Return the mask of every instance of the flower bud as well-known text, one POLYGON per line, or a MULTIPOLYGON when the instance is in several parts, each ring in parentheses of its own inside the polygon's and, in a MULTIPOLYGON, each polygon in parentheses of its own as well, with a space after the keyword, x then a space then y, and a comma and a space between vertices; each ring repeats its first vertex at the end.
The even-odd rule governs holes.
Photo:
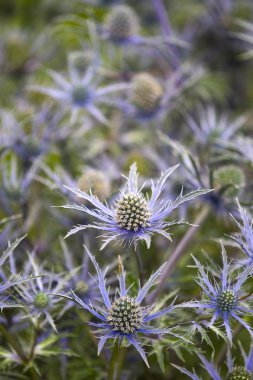
POLYGON ((151 113, 155 111, 159 105, 160 100, 163 94, 163 89, 159 83, 154 77, 147 73, 142 73, 135 76, 133 80, 133 84, 132 91, 130 97, 131 102, 136 105, 137 108, 146 113, 151 113))
POLYGON ((217 190, 224 189, 224 190, 223 194, 227 197, 236 197, 239 193, 241 189, 245 184, 245 176, 243 170, 238 167, 234 165, 229 165, 227 166, 221 167, 214 171, 214 185, 217 190))
POLYGON ((137 34, 139 27, 139 22, 137 16, 132 8, 125 5, 120 5, 114 7, 111 12, 108 16, 105 25, 106 29, 109 33, 111 38, 118 41, 126 39, 137 34))
POLYGON ((39 309, 43 309, 47 307, 49 302, 49 299, 48 295, 43 292, 40 292, 35 296, 34 301, 34 305, 39 309))
POLYGON ((88 193, 91 191, 95 195, 101 200, 103 200, 109 197, 111 193, 111 186, 107 176, 101 171, 93 169, 87 169, 83 175, 79 178, 78 183, 78 188, 82 191, 88 193))
POLYGON ((91 64, 94 58, 94 55, 92 51, 85 51, 87 52, 81 51, 74 51, 69 54, 68 58, 68 62, 70 70, 75 70, 80 76, 84 75, 87 69, 91 64))

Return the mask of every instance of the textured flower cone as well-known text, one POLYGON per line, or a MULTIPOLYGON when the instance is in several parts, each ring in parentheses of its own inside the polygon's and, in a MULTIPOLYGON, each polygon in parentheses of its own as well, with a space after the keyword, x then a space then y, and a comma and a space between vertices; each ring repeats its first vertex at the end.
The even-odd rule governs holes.
POLYGON ((223 312, 231 312, 236 304, 236 297, 233 291, 231 290, 225 290, 227 291, 220 292, 220 293, 217 298, 217 309, 223 312))
POLYGON ((35 297, 34 301, 34 305, 39 309, 42 309, 47 307, 49 302, 49 298, 48 298, 47 294, 46 294, 43 292, 39 292, 35 297))
POLYGON ((152 113, 159 105, 160 100, 163 94, 163 90, 158 81, 148 73, 143 73, 135 76, 133 82, 133 86, 131 96, 131 102, 136 105, 136 107, 143 111, 147 113, 152 113))
POLYGON ((238 195, 240 191, 240 189, 244 186, 245 182, 245 178, 244 174, 242 170, 236 166, 232 165, 228 165, 230 166, 225 166, 218 169, 214 172, 214 185, 216 189, 222 188, 227 186, 227 188, 224 193, 225 196, 230 197, 234 197, 238 195))
POLYGON ((135 299, 126 296, 116 299, 109 311, 109 316, 107 317, 107 321, 113 329, 114 331, 118 331, 124 334, 134 333, 138 328, 140 328, 142 324, 142 311, 140 306, 136 303, 135 299))
POLYGON ((84 75, 87 69, 90 65, 91 64, 94 57, 93 58, 93 53, 90 51, 85 52, 81 51, 77 51, 70 53, 68 59, 69 67, 72 69, 77 70, 75 71, 81 75, 84 75))
POLYGON ((149 222, 151 214, 149 208, 148 204, 144 197, 141 194, 127 193, 117 202, 116 211, 116 217, 117 223, 120 228, 125 229, 129 231, 133 231, 137 232, 139 229, 149 227, 151 222, 149 222))
POLYGON ((88 193, 91 191, 95 195, 100 199, 103 200, 109 197, 111 193, 111 187, 110 183, 108 179, 102 171, 91 169, 89 169, 79 178, 78 183, 78 188, 82 191, 88 193))
POLYGON ((134 35, 138 33, 139 26, 139 22, 136 14, 130 7, 122 5, 123 6, 117 6, 113 8, 106 21, 106 28, 109 32, 112 39, 119 40, 123 40, 134 35))
POLYGON ((72 100, 74 104, 78 106, 82 106, 86 103, 89 98, 89 95, 87 89, 83 86, 77 86, 73 89, 72 94, 72 100))
POLYGON ((229 374, 228 380, 249 380, 251 379, 251 375, 249 373, 244 367, 240 366, 236 367, 235 367, 230 375, 229 374))

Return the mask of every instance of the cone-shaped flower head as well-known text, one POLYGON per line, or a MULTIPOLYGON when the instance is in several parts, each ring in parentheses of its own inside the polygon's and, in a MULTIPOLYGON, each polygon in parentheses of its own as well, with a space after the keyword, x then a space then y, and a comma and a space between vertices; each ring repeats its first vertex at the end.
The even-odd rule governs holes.
POLYGON ((226 165, 228 166, 221 167, 214 171, 214 186, 219 189, 224 189, 224 195, 228 197, 236 197, 239 193, 241 189, 245 184, 245 178, 244 173, 241 168, 238 167, 234 165, 226 165))
POLYGON ((147 113, 151 113, 155 111, 159 105, 159 102, 163 94, 163 90, 159 82, 151 75, 147 73, 142 73, 135 76, 133 80, 132 90, 130 99, 133 104, 141 111, 147 113))
POLYGON ((105 25, 106 30, 110 34, 110 38, 117 41, 117 40, 121 41, 126 39, 137 34, 139 29, 139 22, 137 16, 132 8, 128 6, 124 5, 121 5, 113 7, 106 20, 105 25))
POLYGON ((89 193, 90 191, 101 200, 107 199, 110 196, 111 192, 111 187, 110 182, 108 178, 105 174, 105 173, 99 170, 88 168, 79 179, 78 182, 78 188, 82 191, 86 193, 89 193))
POLYGON ((211 327, 217 319, 222 319, 226 330, 226 334, 229 342, 232 344, 232 333, 230 323, 230 319, 235 319, 243 326, 247 329, 252 337, 253 335, 250 325, 242 318, 253 311, 249 307, 249 302, 253 297, 252 293, 248 295, 243 288, 244 283, 248 280, 253 269, 253 265, 249 266, 235 275, 230 265, 227 261, 227 258, 224 246, 221 244, 222 250, 223 267, 219 276, 221 280, 217 282, 215 278, 211 279, 204 267, 200 264, 198 260, 194 258, 195 263, 199 271, 199 274, 197 282, 201 287, 203 292, 203 300, 199 302, 191 302, 183 304, 187 307, 195 307, 210 313, 212 314, 211 322, 209 324, 211 327))
POLYGON ((39 309, 43 309, 47 307, 49 303, 49 298, 47 294, 43 292, 40 292, 36 294, 34 298, 34 303, 35 307, 39 309))
POLYGON ((91 302, 87 303, 83 301, 73 292, 73 297, 65 296, 68 300, 70 298, 77 302, 81 307, 91 313, 94 317, 98 319, 98 322, 91 322, 90 324, 98 328, 101 336, 98 346, 98 353, 99 355, 104 345, 108 339, 112 339, 120 341, 124 338, 137 349, 142 358, 148 366, 148 362, 144 351, 138 339, 140 334, 146 336, 152 335, 170 334, 174 336, 173 329, 165 328, 162 329, 151 327, 150 322, 173 311, 176 306, 171 305, 159 311, 152 312, 152 306, 143 306, 142 303, 150 289, 157 281, 162 272, 164 265, 161 266, 157 271, 152 274, 144 286, 140 288, 136 296, 130 295, 130 289, 126 285, 126 274, 120 259, 119 270, 119 288, 115 292, 114 300, 112 299, 106 287, 105 272, 102 272, 94 256, 87 250, 97 273, 98 285, 103 301, 103 307, 95 308, 91 302))
POLYGON ((81 225, 76 227, 67 234, 68 236, 79 231, 89 228, 93 228, 104 231, 104 243, 101 249, 103 249, 107 244, 113 240, 118 240, 122 242, 135 244, 139 240, 145 240, 148 247, 150 247, 151 237, 154 233, 160 234, 171 240, 170 234, 166 230, 173 225, 178 224, 182 224, 182 221, 166 221, 165 219, 176 209, 182 204, 210 191, 205 189, 199 189, 191 192, 185 195, 181 192, 175 201, 159 199, 164 189, 167 178, 173 173, 177 166, 170 168, 162 174, 159 180, 155 184, 152 180, 151 187, 151 194, 150 198, 142 192, 142 187, 138 188, 138 174, 136 164, 133 164, 130 169, 129 175, 126 179, 126 184, 122 191, 119 193, 118 198, 112 207, 102 203, 91 193, 89 194, 78 189, 67 188, 73 193, 91 203, 95 207, 91 209, 84 205, 80 206, 75 204, 63 206, 65 208, 75 209, 83 212, 93 217, 98 221, 93 224, 81 225))
POLYGON ((251 374, 242 366, 238 366, 233 369, 232 373, 229 374, 228 380, 251 380, 251 374))
POLYGON ((73 70, 77 72, 80 76, 84 76, 87 70, 94 60, 94 54, 93 52, 88 50, 89 51, 75 51, 70 53, 68 57, 68 63, 70 71, 73 70))

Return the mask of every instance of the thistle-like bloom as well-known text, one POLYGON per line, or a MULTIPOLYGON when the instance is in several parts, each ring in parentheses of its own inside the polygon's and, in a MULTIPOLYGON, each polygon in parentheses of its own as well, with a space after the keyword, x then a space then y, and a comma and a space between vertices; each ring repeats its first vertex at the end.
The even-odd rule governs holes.
POLYGON ((239 227, 240 233, 235 234, 229 237, 231 238, 237 243, 248 257, 248 259, 246 263, 251 265, 253 262, 253 222, 252 218, 248 213, 240 204, 238 200, 237 201, 239 214, 239 218, 238 219, 231 215, 235 222, 238 227, 239 227))
MULTIPOLYGON (((25 270, 28 271, 32 270, 36 277, 33 282, 21 283, 15 287, 15 293, 13 296, 23 308, 22 310, 26 315, 25 317, 31 320, 36 326, 39 322, 42 328, 46 323, 50 324, 53 330, 57 332, 57 329, 51 313, 55 313, 57 305, 61 300, 50 293, 58 293, 64 289, 72 275, 71 272, 64 276, 57 275, 45 271, 43 267, 37 264, 32 255, 29 255, 29 260, 25 266, 25 270)), ((13 273, 16 273, 15 262, 12 262, 12 269, 13 273)))
POLYGON ((173 330, 168 328, 158 329, 149 325, 149 322, 169 313, 177 306, 172 305, 159 311, 151 312, 152 307, 142 306, 142 302, 152 286, 153 286, 161 274, 164 266, 163 264, 157 271, 152 274, 146 284, 140 288, 136 297, 131 296, 128 288, 126 286, 126 274, 123 266, 120 261, 119 269, 120 269, 118 278, 119 282, 119 288, 115 293, 115 297, 111 301, 106 284, 105 275, 106 271, 102 272, 97 263, 94 256, 87 250, 97 273, 97 281, 103 301, 103 307, 98 308, 94 308, 91 303, 85 303, 73 292, 73 298, 65 296, 75 301, 84 309, 90 312, 100 322, 90 322, 91 325, 97 327, 101 334, 98 346, 98 353, 99 355, 104 345, 108 339, 113 339, 121 342, 124 338, 135 347, 148 367, 148 362, 145 353, 138 340, 138 335, 142 334, 147 336, 151 335, 159 335, 168 333, 172 335, 179 336, 173 333, 173 330))
POLYGON ((163 78, 160 80, 147 72, 140 73, 134 76, 129 89, 127 100, 116 100, 116 106, 121 109, 127 118, 131 117, 132 119, 147 123, 148 121, 164 119, 169 110, 175 107, 178 101, 182 100, 181 98, 185 92, 194 86, 204 74, 203 68, 199 66, 182 65, 166 79, 163 78))
POLYGON ((219 213, 227 214, 227 211, 234 211, 234 196, 241 194, 241 191, 245 185, 245 178, 243 170, 239 166, 233 165, 225 165, 218 168, 216 170, 211 168, 210 165, 204 164, 200 162, 197 156, 192 154, 179 142, 171 139, 167 136, 163 134, 160 134, 162 141, 171 147, 173 153, 177 159, 181 161, 182 165, 181 167, 182 171, 180 178, 184 177, 185 187, 192 189, 197 187, 212 188, 214 191, 205 195, 202 199, 212 206, 216 214, 219 213))
MULTIPOLYGON (((235 364, 232 358, 230 349, 228 349, 226 365, 227 365, 227 375, 224 377, 229 380, 251 380, 253 371, 253 346, 251 345, 248 355, 245 352, 242 347, 240 347, 241 351, 244 361, 244 366, 233 365, 235 364)), ((202 363, 203 367, 213 380, 222 380, 225 378, 220 375, 219 370, 212 361, 208 361, 202 354, 197 354, 202 363)), ((195 372, 191 372, 184 368, 176 365, 172 365, 190 378, 194 380, 201 380, 200 376, 197 376, 195 372)))
POLYGON ((253 310, 250 309, 248 302, 253 299, 253 295, 245 293, 243 286, 252 273, 253 265, 250 266, 235 275, 231 268, 231 266, 228 262, 224 246, 221 243, 222 251, 223 267, 220 274, 218 282, 215 278, 210 279, 209 274, 195 257, 194 260, 199 272, 197 282, 202 289, 203 293, 203 299, 199 301, 187 303, 183 306, 197 308, 212 315, 212 317, 209 326, 212 326, 217 320, 221 319, 225 328, 228 340, 232 345, 232 333, 230 324, 230 320, 234 319, 247 329, 249 333, 253 336, 253 332, 247 322, 242 317, 246 315, 252 314, 253 310))
POLYGON ((185 47, 187 46, 186 42, 177 37, 175 34, 168 36, 162 36, 148 37, 140 35, 140 22, 138 17, 133 8, 126 5, 117 5, 111 8, 103 26, 100 26, 102 37, 103 37, 118 45, 146 46, 156 48, 164 44, 168 45, 167 50, 172 54, 170 50, 170 45, 177 45, 181 47, 185 47))
POLYGON ((113 207, 110 207, 106 204, 101 203, 92 193, 88 194, 77 189, 70 189, 73 193, 91 203, 95 207, 91 209, 84 205, 80 206, 76 204, 62 206, 65 208, 76 209, 94 217, 98 222, 86 225, 80 225, 71 230, 67 235, 68 236, 82 230, 89 228, 94 228, 105 232, 103 236, 104 240, 101 250, 110 242, 114 240, 119 240, 123 242, 135 243, 139 240, 144 240, 149 248, 151 241, 151 236, 155 233, 160 234, 171 240, 171 236, 166 230, 173 225, 178 224, 182 224, 182 221, 166 221, 166 218, 183 203, 191 200, 198 196, 208 193, 211 190, 199 189, 191 192, 185 195, 181 192, 179 196, 173 201, 166 201, 158 200, 164 188, 166 180, 174 171, 178 165, 170 168, 162 174, 159 180, 155 183, 152 181, 150 198, 142 193, 143 185, 140 189, 137 184, 138 178, 137 167, 135 163, 130 167, 129 175, 125 186, 119 195, 113 207))
POLYGON ((225 147, 229 145, 230 141, 245 121, 245 117, 243 116, 239 117, 233 121, 229 121, 228 115, 224 114, 219 115, 214 107, 209 105, 205 108, 200 106, 197 115, 196 119, 190 115, 187 116, 186 121, 187 124, 191 129, 194 134, 194 137, 198 140, 200 144, 206 145, 213 144, 218 147, 225 147))
POLYGON ((62 75, 52 70, 48 71, 49 76, 53 79, 57 88, 40 86, 35 85, 31 86, 31 90, 36 91, 51 97, 62 104, 65 110, 67 106, 71 111, 71 118, 74 123, 76 121, 80 110, 85 110, 98 121, 104 124, 108 125, 108 122, 98 106, 104 104, 111 105, 111 100, 108 99, 109 96, 116 92, 128 89, 129 85, 125 83, 117 83, 99 88, 97 85, 98 80, 97 77, 98 64, 94 60, 81 78, 80 73, 73 69, 69 69, 69 80, 62 75))

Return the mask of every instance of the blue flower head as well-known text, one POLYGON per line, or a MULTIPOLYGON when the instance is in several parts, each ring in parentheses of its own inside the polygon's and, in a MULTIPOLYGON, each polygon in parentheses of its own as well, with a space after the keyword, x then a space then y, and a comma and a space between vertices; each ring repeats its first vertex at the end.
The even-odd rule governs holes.
POLYGON ((239 228, 240 232, 240 233, 235 234, 232 236, 230 236, 241 248, 248 257, 247 263, 252 265, 253 261, 253 221, 249 214, 247 212, 240 204, 238 200, 237 201, 238 205, 239 217, 240 221, 237 219, 232 215, 231 215, 234 220, 239 228))
POLYGON ((225 328, 228 340, 232 345, 232 333, 230 324, 230 320, 234 319, 247 329, 251 336, 253 336, 253 332, 247 322, 242 317, 253 312, 249 307, 248 301, 252 301, 253 295, 247 295, 243 289, 243 285, 250 276, 253 268, 253 265, 248 267, 235 275, 228 262, 224 246, 221 244, 222 250, 223 267, 221 270, 219 282, 214 278, 211 279, 209 274, 195 257, 194 260, 199 272, 197 282, 201 287, 203 294, 203 298, 201 301, 191 302, 185 304, 186 307, 195 307, 212 315, 209 326, 212 326, 216 320, 221 319, 225 328))
MULTIPOLYGON (((228 349, 227 354, 227 361, 226 361, 228 372, 225 378, 229 380, 251 380, 253 371, 253 346, 251 345, 248 355, 245 352, 241 346, 241 351, 244 361, 244 365, 240 366, 234 365, 234 361, 231 355, 230 349, 228 349)), ((220 375, 220 371, 216 367, 213 361, 208 361, 204 355, 198 353, 198 356, 201 361, 202 366, 213 380, 223 380, 224 378, 220 375)), ((172 365, 185 374, 190 378, 194 380, 201 380, 200 376, 197 376, 195 372, 191 372, 184 368, 176 365, 172 365)))
POLYGON ((30 87, 31 90, 44 94, 54 99, 63 105, 65 111, 67 106, 71 113, 71 120, 73 123, 77 120, 80 110, 85 110, 91 116, 95 118, 99 122, 108 125, 108 121, 100 110, 98 105, 105 104, 111 105, 111 101, 107 97, 118 91, 129 89, 129 85, 125 83, 116 83, 106 86, 98 87, 97 70, 98 72, 98 59, 95 57, 93 61, 82 76, 75 70, 69 67, 69 79, 58 73, 52 70, 48 70, 48 74, 53 80, 57 88, 34 85, 30 87))
POLYGON ((102 249, 110 242, 114 240, 119 240, 123 242, 135 243, 139 240, 144 240, 149 248, 151 241, 151 236, 155 233, 160 234, 171 240, 170 234, 166 231, 170 226, 183 223, 180 221, 166 221, 166 218, 183 203, 191 200, 198 196, 208 193, 211 190, 199 189, 191 192, 185 195, 181 192, 175 201, 163 201, 159 199, 164 188, 167 178, 173 173, 177 166, 172 167, 164 172, 156 183, 152 181, 150 198, 142 192, 143 185, 140 189, 137 182, 138 178, 137 165, 134 163, 130 168, 129 176, 123 189, 119 195, 117 200, 113 207, 110 207, 106 204, 101 203, 92 193, 88 194, 77 189, 70 189, 73 193, 91 203, 95 207, 91 209, 84 205, 80 206, 76 204, 63 206, 65 208, 75 209, 83 212, 95 218, 97 221, 92 224, 84 225, 80 225, 71 230, 67 235, 68 236, 79 231, 89 228, 93 228, 104 231, 104 243, 101 248, 102 249))
POLYGON ((78 303, 82 308, 90 312, 99 322, 90 322, 90 324, 98 328, 100 333, 100 338, 98 346, 98 353, 99 355, 104 345, 108 339, 113 339, 121 342, 124 338, 137 349, 137 350, 148 367, 148 362, 144 351, 138 339, 139 333, 147 337, 151 334, 159 335, 167 333, 174 335, 172 330, 168 328, 160 329, 155 328, 149 325, 149 322, 169 313, 176 307, 172 304, 168 307, 156 312, 151 312, 152 307, 143 306, 141 305, 150 289, 155 283, 161 274, 163 269, 164 265, 151 275, 149 279, 143 287, 139 289, 137 294, 134 298, 126 286, 126 273, 120 260, 119 265, 119 288, 115 293, 114 299, 112 301, 106 285, 105 275, 106 271, 102 272, 97 263, 94 256, 87 250, 97 273, 97 282, 103 301, 103 307, 95 307, 90 303, 83 302, 73 291, 73 298, 66 296, 65 297, 72 299, 78 303))
MULTIPOLYGON (((43 327, 48 323, 56 333, 57 329, 52 315, 56 312, 56 308, 61 300, 59 298, 52 295, 61 291, 68 285, 70 279, 73 275, 73 272, 69 272, 64 276, 48 272, 34 260, 33 255, 29 255, 27 264, 25 262, 25 272, 33 272, 35 276, 35 280, 32 282, 21 283, 17 284, 13 298, 17 300, 19 304, 23 306, 23 310, 26 315, 26 318, 30 319, 35 325, 43 327)), ((13 274, 17 274, 14 260, 11 265, 13 274)), ((61 316, 66 310, 64 308, 58 316, 61 316)))
POLYGON ((239 117, 233 121, 229 121, 228 115, 224 114, 219 115, 214 107, 210 105, 206 107, 199 107, 196 119, 189 114, 186 121, 188 125, 191 129, 196 139, 200 144, 205 145, 213 144, 219 148, 223 148, 229 146, 231 140, 235 135, 238 130, 243 124, 246 121, 244 116, 239 117))

